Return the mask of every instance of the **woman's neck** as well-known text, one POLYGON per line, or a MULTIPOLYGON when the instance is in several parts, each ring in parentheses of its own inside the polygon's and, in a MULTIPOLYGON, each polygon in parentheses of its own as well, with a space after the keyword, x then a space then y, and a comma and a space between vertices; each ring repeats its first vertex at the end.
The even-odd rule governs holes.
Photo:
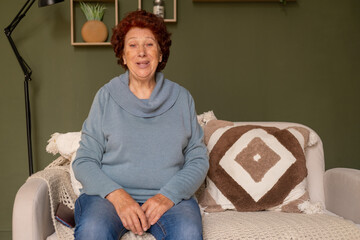
POLYGON ((149 99, 153 90, 155 87, 156 83, 155 78, 148 80, 138 80, 129 78, 129 87, 130 91, 138 98, 141 99, 149 99))

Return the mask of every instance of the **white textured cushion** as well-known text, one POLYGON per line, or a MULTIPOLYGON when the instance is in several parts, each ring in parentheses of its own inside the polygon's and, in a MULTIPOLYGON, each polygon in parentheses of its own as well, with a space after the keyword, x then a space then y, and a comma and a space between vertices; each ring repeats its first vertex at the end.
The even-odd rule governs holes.
POLYGON ((303 214, 275 212, 247 212, 225 211, 227 212, 212 213, 208 214, 203 217, 203 231, 205 240, 216 239, 228 240, 241 239, 289 239, 336 240, 341 239, 352 240, 356 240, 360 239, 360 229, 350 221, 337 217, 331 216, 324 214, 315 214, 311 215, 303 214))

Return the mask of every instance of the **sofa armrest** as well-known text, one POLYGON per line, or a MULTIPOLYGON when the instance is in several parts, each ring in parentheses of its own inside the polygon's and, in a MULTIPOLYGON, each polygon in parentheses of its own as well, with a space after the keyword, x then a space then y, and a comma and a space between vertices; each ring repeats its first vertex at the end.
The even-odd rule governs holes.
POLYGON ((23 184, 16 194, 13 211, 12 230, 13 240, 21 240, 25 239, 32 240, 43 240, 45 239, 54 232, 50 211, 50 204, 47 183, 41 179, 33 178, 28 180, 25 184, 23 184))
POLYGON ((358 224, 360 224, 360 170, 355 169, 343 168, 333 168, 335 169, 330 169, 325 172, 324 179, 325 201, 326 209, 340 216, 353 221, 358 224))

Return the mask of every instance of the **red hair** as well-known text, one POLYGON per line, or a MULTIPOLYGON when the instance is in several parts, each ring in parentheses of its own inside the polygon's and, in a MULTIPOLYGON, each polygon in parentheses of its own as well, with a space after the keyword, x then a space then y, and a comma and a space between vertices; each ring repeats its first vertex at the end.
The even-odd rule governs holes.
POLYGON ((118 59, 118 63, 126 69, 128 68, 124 63, 122 58, 123 54, 125 41, 125 37, 127 33, 130 29, 135 27, 144 28, 151 30, 155 37, 160 47, 161 52, 162 56, 162 61, 158 65, 156 71, 160 71, 164 69, 168 60, 170 52, 171 40, 170 38, 171 34, 167 31, 166 26, 162 18, 150 13, 143 10, 136 10, 138 11, 131 12, 124 18, 121 21, 113 30, 113 34, 111 38, 111 43, 113 47, 115 54, 118 59))

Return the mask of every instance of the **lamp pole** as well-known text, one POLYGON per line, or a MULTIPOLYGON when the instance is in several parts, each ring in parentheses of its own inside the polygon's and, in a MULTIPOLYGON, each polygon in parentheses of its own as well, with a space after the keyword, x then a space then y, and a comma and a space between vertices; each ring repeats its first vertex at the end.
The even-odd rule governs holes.
MULTIPOLYGON (((4 30, 6 37, 7 37, 15 55, 22 70, 24 75, 24 87, 25 101, 26 121, 27 137, 28 159, 29 171, 29 175, 32 175, 34 171, 33 170, 32 146, 31 129, 31 115, 30 110, 29 87, 29 81, 31 81, 32 70, 20 54, 11 36, 13 31, 19 23, 25 16, 26 14, 32 6, 36 0, 27 0, 23 7, 20 10, 11 23, 4 30)), ((39 0, 38 5, 39 7, 46 6, 63 1, 64 0, 39 0)))

